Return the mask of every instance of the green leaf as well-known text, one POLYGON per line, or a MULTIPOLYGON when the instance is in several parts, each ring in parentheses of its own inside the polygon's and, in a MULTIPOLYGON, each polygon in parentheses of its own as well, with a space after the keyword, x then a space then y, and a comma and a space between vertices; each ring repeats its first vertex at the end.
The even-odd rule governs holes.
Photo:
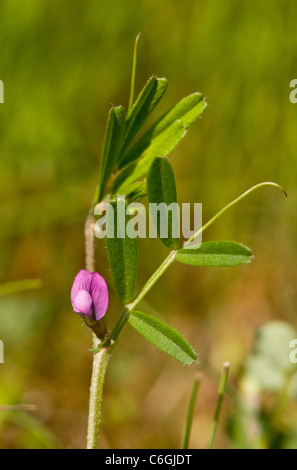
POLYGON ((126 233, 126 226, 131 217, 126 214, 126 206, 124 200, 120 198, 115 202, 108 204, 106 216, 106 243, 109 262, 116 290, 122 302, 126 303, 131 301, 133 297, 136 282, 137 270, 137 242, 136 238, 129 238, 126 233))
POLYGON ((128 322, 142 335, 150 342, 166 353, 170 356, 186 365, 191 365, 197 358, 196 353, 192 347, 181 334, 171 327, 151 316, 139 311, 131 311, 128 322))
POLYGON ((180 249, 177 253, 176 260, 182 263, 194 266, 215 267, 230 267, 248 263, 252 261, 253 257, 251 250, 247 247, 239 243, 232 241, 211 241, 202 243, 198 248, 190 248, 180 249))
POLYGON ((141 33, 140 31, 137 36, 135 40, 133 55, 132 72, 131 76, 130 95, 129 102, 128 111, 129 113, 133 105, 134 100, 135 80, 136 73, 137 57, 138 43, 141 33))
POLYGON ((203 112, 207 105, 201 94, 195 93, 183 99, 156 122, 135 144, 123 159, 118 168, 124 168, 116 178, 113 185, 112 192, 115 195, 117 191, 121 191, 125 186, 130 184, 144 176, 148 171, 151 164, 155 157, 162 156, 167 156, 178 144, 186 134, 189 127, 203 112))
POLYGON ((153 206, 150 206, 150 211, 157 230, 158 235, 164 244, 171 249, 176 249, 179 244, 179 218, 177 202, 176 189, 174 174, 171 165, 167 159, 163 157, 157 157, 152 163, 148 174, 147 183, 148 203, 159 205, 158 218, 155 210, 151 210, 153 206), (173 203, 172 210, 168 210, 171 204, 173 203))
POLYGON ((153 75, 148 81, 138 96, 133 106, 126 119, 124 136, 120 154, 123 155, 139 131, 145 121, 154 109, 167 90, 168 82, 165 78, 158 78, 153 75))
POLYGON ((112 107, 109 113, 106 128, 101 157, 100 165, 99 180, 95 198, 95 203, 100 201, 106 184, 108 181, 117 163, 117 158, 123 134, 125 119, 125 109, 121 106, 116 107, 112 107))
POLYGON ((201 93, 193 93, 180 101, 166 113, 146 131, 127 153, 120 165, 120 169, 133 162, 141 157, 153 154, 153 158, 157 156, 165 156, 176 147, 185 134, 190 125, 202 114, 207 105, 206 101, 202 97, 201 93), (178 134, 174 140, 173 136, 179 130, 178 134), (157 142, 153 142, 158 138, 157 142), (157 151, 161 153, 154 153, 157 151))
POLYGON ((121 195, 124 195, 126 199, 126 203, 129 204, 133 202, 135 202, 142 198, 146 196, 147 192, 147 190, 146 181, 139 181, 125 187, 121 195))
POLYGON ((176 121, 170 128, 170 132, 167 133, 166 147, 162 137, 156 138, 152 143, 144 157, 136 162, 129 165, 121 171, 115 179, 113 184, 112 191, 113 194, 120 193, 126 188, 126 186, 131 184, 143 177, 147 173, 154 158, 158 156, 164 156, 168 155, 185 135, 186 131, 181 121, 176 121))

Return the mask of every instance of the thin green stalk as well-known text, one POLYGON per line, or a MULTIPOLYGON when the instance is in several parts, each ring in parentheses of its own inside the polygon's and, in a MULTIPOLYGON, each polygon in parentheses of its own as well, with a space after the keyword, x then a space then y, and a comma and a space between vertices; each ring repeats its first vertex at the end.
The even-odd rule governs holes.
POLYGON ((200 229, 190 238, 185 243, 184 245, 185 247, 192 242, 204 231, 210 226, 220 217, 228 210, 235 205, 244 198, 255 190, 265 186, 273 186, 281 190, 285 195, 287 198, 287 194, 285 190, 279 185, 273 182, 262 182, 250 188, 245 192, 235 199, 228 204, 212 218, 200 229))
POLYGON ((223 363, 223 370, 221 375, 218 394, 218 398, 216 408, 213 422, 211 432, 209 444, 209 449, 213 448, 215 436, 218 424, 221 409, 225 391, 228 374, 230 366, 228 362, 223 363))
POLYGON ((128 109, 128 115, 133 105, 134 100, 135 82, 136 69, 137 59, 137 55, 138 43, 141 33, 138 33, 138 34, 135 40, 133 56, 132 73, 131 77, 130 94, 128 109))
POLYGON ((138 304, 149 291, 157 281, 174 261, 177 252, 176 250, 172 250, 167 257, 150 278, 140 291, 138 295, 131 303, 126 305, 123 309, 120 316, 118 321, 113 330, 110 337, 113 343, 118 339, 119 335, 128 319, 129 318, 129 314, 138 304))
MULTIPOLYGON (((199 354, 199 366, 212 381, 216 383, 220 380, 221 373, 208 362, 203 356, 204 355, 199 354)), ((240 402, 241 398, 239 393, 237 389, 229 382, 229 384, 227 381, 225 392, 225 396, 228 396, 228 399, 232 401, 236 406, 240 406, 240 402)))
POLYGON ((189 401, 187 413, 185 425, 182 442, 181 448, 184 449, 188 449, 191 429, 193 418, 195 407, 197 396, 200 386, 202 378, 201 374, 197 373, 194 377, 190 399, 189 401))

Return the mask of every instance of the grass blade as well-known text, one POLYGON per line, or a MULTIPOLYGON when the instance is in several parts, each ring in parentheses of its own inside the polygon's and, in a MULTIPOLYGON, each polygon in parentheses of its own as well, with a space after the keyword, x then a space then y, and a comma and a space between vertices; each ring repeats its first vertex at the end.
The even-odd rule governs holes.
POLYGON ((188 449, 191 429, 193 418, 196 402, 197 397, 201 382, 202 378, 201 374, 197 373, 194 377, 191 394, 188 406, 184 432, 182 442, 181 448, 184 449, 188 449))
POLYGON ((213 449, 214 441, 218 424, 220 414, 226 386, 229 371, 230 365, 227 361, 223 365, 223 370, 221 375, 218 394, 218 398, 216 408, 213 422, 211 432, 209 444, 209 449, 213 449))

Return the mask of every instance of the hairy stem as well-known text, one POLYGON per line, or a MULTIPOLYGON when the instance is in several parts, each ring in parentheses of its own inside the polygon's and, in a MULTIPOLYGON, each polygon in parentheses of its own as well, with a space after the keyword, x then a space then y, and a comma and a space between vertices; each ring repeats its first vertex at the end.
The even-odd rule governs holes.
POLYGON ((87 444, 87 449, 98 449, 99 430, 101 415, 101 408, 103 392, 103 388, 106 370, 111 351, 109 348, 103 348, 93 356, 93 363, 91 383, 90 387, 89 410, 87 444))
MULTIPOLYGON (((103 348, 97 353, 93 355, 93 363, 90 389, 88 422, 87 441, 87 449, 94 449, 98 448, 99 429, 101 416, 101 408, 104 382, 106 369, 111 351, 107 348, 103 348)), ((85 258, 86 269, 91 272, 95 271, 94 219, 93 215, 90 211, 85 223, 85 258)), ((93 349, 98 348, 102 341, 93 332, 92 335, 93 349)), ((100 322, 100 329, 102 333, 102 337, 105 337, 106 329, 104 318, 100 322)))
POLYGON ((91 209, 90 211, 85 222, 84 232, 85 238, 85 261, 86 269, 91 272, 95 272, 95 259, 94 236, 94 217, 91 209))

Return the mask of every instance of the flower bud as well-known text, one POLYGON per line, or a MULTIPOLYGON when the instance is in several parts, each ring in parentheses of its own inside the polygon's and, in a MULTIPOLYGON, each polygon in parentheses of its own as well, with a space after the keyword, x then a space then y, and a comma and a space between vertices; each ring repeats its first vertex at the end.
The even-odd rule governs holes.
POLYGON ((99 321, 105 314, 107 310, 109 301, 108 289, 104 278, 96 272, 91 273, 87 270, 84 269, 79 271, 74 280, 71 291, 71 301, 74 311, 82 316, 85 315, 92 321, 99 321))

